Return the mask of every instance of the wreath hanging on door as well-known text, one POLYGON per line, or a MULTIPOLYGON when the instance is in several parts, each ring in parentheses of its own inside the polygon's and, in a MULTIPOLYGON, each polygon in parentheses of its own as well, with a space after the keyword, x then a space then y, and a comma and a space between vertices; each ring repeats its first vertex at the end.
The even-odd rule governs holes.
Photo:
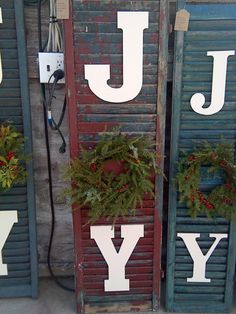
POLYGON ((113 220, 113 225, 118 217, 136 213, 136 206, 142 206, 144 196, 147 193, 154 195, 154 184, 151 175, 155 173, 162 174, 161 170, 157 165, 157 159, 155 150, 151 150, 151 145, 150 140, 146 137, 130 137, 120 132, 116 132, 109 134, 104 134, 99 141, 93 150, 86 150, 81 147, 81 151, 79 155, 71 164, 67 171, 67 177, 72 181, 72 188, 65 193, 70 195, 73 204, 77 204, 80 207, 89 207, 90 224, 102 217, 106 217, 109 220, 113 220))
POLYGON ((15 129, 15 128, 8 124, 0 124, 0 192, 3 192, 11 188, 14 184, 21 183, 25 181, 27 175, 22 161, 27 159, 23 152, 23 148, 24 138, 22 134, 15 129))
POLYGON ((225 143, 219 143, 214 147, 207 142, 205 142, 201 148, 182 158, 177 166, 179 170, 176 178, 180 195, 180 202, 185 202, 192 217, 195 217, 199 214, 205 214, 209 217, 219 215, 229 219, 235 216, 236 212, 235 202, 236 200, 236 166, 234 163, 234 151, 232 145, 225 143), (224 182, 218 185, 209 192, 204 192, 204 188, 202 188, 202 173, 205 168, 205 175, 217 175, 224 182))

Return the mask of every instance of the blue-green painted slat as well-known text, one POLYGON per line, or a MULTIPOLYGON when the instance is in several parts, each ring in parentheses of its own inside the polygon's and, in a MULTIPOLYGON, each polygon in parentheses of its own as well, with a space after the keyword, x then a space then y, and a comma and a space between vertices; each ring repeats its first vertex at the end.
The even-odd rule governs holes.
MULTIPOLYGON (((107 33, 111 32, 112 34, 112 29, 115 29, 117 25, 116 23, 108 22, 104 24, 105 23, 97 23, 95 24, 91 22, 83 23, 79 22, 79 23, 75 21, 74 24, 76 28, 77 29, 82 33, 86 33, 86 32, 88 29, 90 33, 107 33)), ((155 32, 159 25, 158 23, 152 23, 149 28, 150 33, 151 32, 155 32)))
MULTIPOLYGON (((182 256, 175 255, 175 263, 190 263, 192 266, 192 259, 189 254, 188 255, 182 256)), ((215 257, 214 259, 214 263, 219 264, 226 264, 227 262, 227 258, 225 257, 215 257)), ((186 284, 186 280, 187 276, 186 274, 184 281, 185 285, 186 284)), ((211 285, 213 285, 213 280, 217 278, 215 278, 213 276, 212 280, 211 285)), ((178 286, 178 283, 176 282, 174 282, 175 286, 178 286)), ((173 273, 172 274, 173 278, 172 279, 173 281, 174 275, 174 271, 172 270, 173 273)), ((186 313, 188 310, 189 309, 186 309, 186 313)), ((191 306, 191 304, 188 305, 191 306)))
MULTIPOLYGON (((32 164, 27 164, 28 178, 26 184, 16 186, 6 192, 1 194, 0 199, 0 211, 17 210, 18 214, 18 222, 13 227, 2 251, 3 255, 3 262, 7 264, 8 268, 8 276, 0 276, 0 297, 37 296, 37 262, 35 212, 32 164)), ((27 154, 32 155, 32 146, 30 118, 30 113, 27 76, 26 51, 23 4, 23 0, 0 0, 0 8, 2 8, 3 22, 0 26, 0 50, 2 58, 3 74, 3 80, 0 86, 0 122, 10 121, 19 131, 23 132, 27 139, 25 150, 27 154)))
MULTIPOLYGON (((109 11, 109 14, 111 11, 115 12, 120 4, 120 0, 113 0, 111 1, 108 6, 105 1, 100 3, 99 5, 99 9, 98 10, 98 5, 97 3, 93 1, 85 2, 81 3, 80 7, 81 11, 87 11, 87 13, 100 11, 109 11)), ((159 4, 157 6, 156 0, 145 0, 145 4, 142 2, 144 1, 136 0, 131 1, 133 2, 126 1, 119 9, 120 11, 124 11, 129 10, 129 11, 134 10, 144 10, 144 5, 145 5, 145 10, 149 10, 153 11, 155 6, 155 9, 157 9, 159 4)))
MULTIPOLYGON (((109 45, 105 44, 107 43, 101 44, 100 44, 99 48, 96 46, 91 47, 91 53, 110 54, 116 54, 117 52, 117 50, 119 50, 121 45, 120 44, 120 39, 118 44, 113 43, 109 45)), ((143 50, 145 54, 150 54, 148 55, 155 54, 156 54, 158 50, 158 46, 154 44, 144 44, 143 46, 143 50)), ((86 45, 82 44, 81 45, 81 49, 86 49, 86 45)))
POLYGON ((10 30, 11 30, 15 28, 15 20, 5 19, 4 20, 4 25, 2 25, 1 29, 10 30))
POLYGON ((2 101, 1 108, 9 107, 10 106, 17 107, 15 106, 20 107, 21 107, 21 103, 20 99, 16 98, 15 97, 14 99, 12 94, 11 97, 2 98, 2 101))
MULTIPOLYGON (((109 60, 110 55, 108 54, 103 54, 103 56, 99 55, 98 52, 95 54, 90 56, 90 60, 91 64, 93 64, 101 62, 101 58, 108 58, 109 60)), ((145 60, 144 59, 145 63, 146 63, 150 65, 157 65, 158 61, 156 58, 156 54, 152 53, 154 54, 149 53, 151 54, 146 54, 146 56, 144 56, 145 60)), ((113 54, 112 59, 113 64, 122 64, 123 56, 123 54, 119 53, 121 54, 115 53, 117 54, 113 54)), ((80 57, 80 62, 85 63, 87 62, 87 54, 81 54, 80 57)), ((111 38, 114 42, 115 38, 113 35, 108 34, 108 37, 111 41, 111 38)), ((117 37, 117 42, 121 43, 122 37, 118 38, 117 37)), ((102 38, 99 40, 103 40, 106 41, 106 38, 102 38)), ((151 35, 150 38, 147 38, 148 41, 152 40, 151 39, 151 35)), ((88 42, 93 42, 93 38, 90 39, 92 40, 88 42)))
POLYGON ((3 71, 3 75, 6 70, 3 69, 8 69, 12 70, 14 69, 18 69, 19 65, 18 66, 18 61, 16 60, 10 60, 6 59, 2 60, 3 71))
POLYGON ((191 16, 191 20, 201 20, 205 21, 212 20, 235 20, 236 18, 236 8, 234 4, 212 4, 209 6, 208 4, 192 5, 188 4, 188 11, 190 12, 191 16))
POLYGON ((27 209, 27 203, 13 203, 9 204, 0 204, 0 210, 15 210, 13 209, 18 210, 27 209))
POLYGON ((15 31, 5 30, 0 30, 0 35, 1 39, 16 39, 16 31, 14 30, 15 31))
MULTIPOLYGON (((225 104, 221 111, 216 114, 209 116, 200 115, 191 110, 190 99, 195 92, 202 92, 206 98, 206 105, 210 105, 212 80, 213 58, 207 56, 207 51, 222 50, 236 50, 236 34, 235 30, 236 22, 236 4, 186 4, 184 0, 178 0, 177 9, 186 8, 191 14, 190 18, 189 31, 185 32, 176 32, 175 49, 172 119, 172 130, 170 168, 169 219, 168 237, 167 288, 166 302, 168 311, 183 312, 228 312, 232 303, 232 294, 236 247, 234 242, 236 225, 220 217, 209 219, 201 214, 195 220, 189 216, 186 205, 179 202, 174 179, 177 169, 176 164, 180 155, 180 151, 190 152, 203 140, 207 140, 212 143, 218 143, 222 138, 230 143, 235 144, 236 136, 236 83, 236 57, 228 58, 225 104), (204 254, 208 251, 214 241, 209 237, 209 233, 227 233, 229 238, 220 241, 207 263, 206 270, 206 277, 211 279, 211 283, 187 283, 187 277, 192 277, 193 261, 183 241, 177 236, 177 232, 200 233, 201 237, 197 239, 199 246, 204 254)), ((219 176, 209 177, 204 167, 201 187, 204 191, 208 191, 221 182, 219 176)))
POLYGON ((21 282, 21 284, 19 285, 13 285, 9 287, 9 286, 0 287, 0 295, 3 297, 9 297, 9 295, 14 295, 16 297, 28 297, 31 293, 31 289, 29 284, 27 284, 27 285, 21 282), (21 287, 21 291, 20 292, 19 286, 21 287))
POLYGON ((140 302, 140 300, 147 301, 151 301, 151 296, 146 294, 138 293, 139 294, 129 295, 123 295, 119 294, 115 295, 95 296, 86 295, 85 297, 85 301, 91 303, 96 303, 98 307, 103 307, 110 303, 115 304, 113 303, 126 302, 140 302))
POLYGON ((221 31, 228 30, 230 27, 233 31, 234 30, 236 25, 236 21, 231 19, 232 20, 226 20, 225 19, 224 24, 219 24, 217 20, 211 20, 203 21, 205 20, 197 21, 191 20, 191 24, 189 26, 189 31, 197 30, 200 31, 204 31, 206 28, 210 31, 217 31, 217 30, 221 31))
POLYGON ((201 44, 205 44, 204 41, 210 41, 212 46, 214 41, 226 41, 235 40, 235 36, 236 32, 234 31, 230 31, 224 30, 226 31, 207 31, 207 33, 206 35, 206 31, 191 31, 187 32, 185 36, 185 40, 191 43, 191 42, 200 41, 203 43, 201 44))
MULTIPOLYGON (((1 54, 3 59, 17 59, 17 56, 18 54, 16 49, 12 50, 14 49, 6 49, 3 45, 3 49, 1 50, 1 54)), ((7 32, 7 31, 8 30, 4 31, 7 32)))
MULTIPOLYGON (((210 284, 210 285, 214 287, 215 286, 224 286, 226 281, 224 280, 226 279, 212 279, 212 280, 210 284)), ((186 285, 186 279, 178 278, 175 279, 177 285, 180 286, 186 285)), ((194 283, 189 283, 189 287, 194 286, 194 283)), ((187 265, 192 266, 191 263, 187 263, 185 264, 182 265, 187 265)), ((181 263, 176 263, 176 265, 181 265, 181 263)), ((209 283, 206 283, 206 285, 209 285, 209 283)), ((178 304, 175 305, 178 306, 178 304)))
MULTIPOLYGON (((13 257, 18 257, 20 255, 29 255, 29 248, 22 248, 24 249, 20 248, 21 249, 17 248, 13 248, 15 249, 10 249, 6 250, 5 248, 4 253, 4 257, 7 264, 7 262, 8 258, 13 257)), ((30 271, 29 272, 30 274, 30 271)), ((9 274, 10 276, 10 273, 9 274)))
MULTIPOLYGON (((102 21, 104 16, 104 14, 108 14, 108 12, 106 11, 99 10, 95 11, 76 11, 74 12, 74 16, 75 20, 83 22, 94 22, 96 19, 102 21)), ((144 11, 149 11, 149 19, 150 23, 156 23, 157 21, 157 17, 156 12, 158 11, 159 7, 159 2, 154 9, 154 4, 152 4, 152 10, 144 9, 145 3, 143 3, 143 7, 144 11)), ((116 20, 116 16, 117 8, 112 12, 109 12, 110 18, 110 20, 108 21, 116 20)), ((119 10, 122 11, 126 11, 124 10, 119 10)))
POLYGON ((0 40, 0 44, 3 49, 16 49, 17 45, 17 44, 16 40, 13 39, 9 40, 3 39, 5 40, 1 39, 0 40))
MULTIPOLYGON (((215 264, 208 264, 207 266, 207 270, 211 271, 215 271, 219 272, 218 271, 222 272, 226 270, 226 266, 224 265, 213 263, 215 264)), ((187 271, 192 271, 192 266, 189 262, 189 265, 188 263, 184 264, 185 263, 179 263, 181 264, 176 263, 175 268, 176 271, 182 270, 187 271)), ((223 280, 221 283, 222 284, 224 284, 223 280)), ((186 286, 186 281, 184 283, 186 286)), ((219 287, 219 284, 218 285, 219 287)))
MULTIPOLYGON (((156 105, 154 104, 146 104, 146 107, 142 104, 129 105, 128 108, 126 104, 112 104, 108 107, 107 108, 107 104, 100 104, 100 106, 90 104, 89 109, 95 114, 140 114, 144 113, 148 114, 152 114, 156 112, 156 105)), ((87 112, 87 105, 81 104, 80 103, 80 107, 78 111, 82 114, 86 114, 87 112)))
POLYGON ((229 231, 229 227, 227 225, 225 226, 219 225, 213 226, 211 225, 207 226, 203 226, 197 224, 197 223, 195 224, 177 224, 176 227, 176 232, 189 232, 202 233, 206 232, 211 233, 211 232, 222 233, 226 233, 229 231))

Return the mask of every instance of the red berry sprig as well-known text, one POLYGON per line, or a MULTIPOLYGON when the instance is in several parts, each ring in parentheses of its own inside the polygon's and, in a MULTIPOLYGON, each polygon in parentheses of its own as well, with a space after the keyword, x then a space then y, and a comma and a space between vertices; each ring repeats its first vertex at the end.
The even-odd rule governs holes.
POLYGON ((7 156, 6 158, 9 162, 15 155, 15 153, 10 151, 10 152, 7 153, 7 156))
POLYGON ((213 209, 216 207, 206 199, 200 191, 198 191, 198 195, 200 203, 204 205, 207 209, 213 209))
POLYGON ((211 159, 214 160, 216 160, 218 157, 216 153, 212 153, 211 155, 211 159))
POLYGON ((221 160, 220 162, 220 166, 223 168, 226 168, 227 166, 227 162, 225 160, 221 160))
POLYGON ((188 158, 188 161, 193 161, 197 158, 193 155, 190 155, 188 158))
POLYGON ((118 193, 122 193, 128 189, 129 187, 128 183, 127 185, 126 183, 123 187, 117 190, 118 193))
POLYGON ((90 168, 93 172, 96 172, 97 171, 97 167, 96 163, 91 163, 90 168))

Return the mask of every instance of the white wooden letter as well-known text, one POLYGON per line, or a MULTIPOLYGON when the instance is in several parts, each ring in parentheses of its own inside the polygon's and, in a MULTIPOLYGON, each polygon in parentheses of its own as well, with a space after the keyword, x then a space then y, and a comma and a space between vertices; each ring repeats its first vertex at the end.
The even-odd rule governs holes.
MULTIPOLYGON (((1 52, 0 53, 0 85, 2 83, 3 75, 2 67, 2 63, 1 52)), ((0 7, 0 24, 4 23, 3 22, 2 17, 2 10, 0 7)))
POLYGON ((211 279, 207 279, 205 276, 206 274, 206 264, 209 258, 212 254, 221 239, 226 238, 229 236, 226 234, 217 234, 213 233, 209 235, 211 238, 215 238, 214 242, 206 254, 206 255, 203 254, 196 240, 196 238, 197 238, 201 237, 199 233, 178 233, 177 236, 182 238, 193 260, 193 275, 191 278, 187 278, 187 282, 211 282, 211 279))
POLYGON ((211 51, 207 52, 207 56, 213 56, 213 73, 212 86, 211 103, 209 107, 203 108, 205 101, 205 96, 201 93, 195 93, 192 97, 190 101, 191 106, 194 111, 200 114, 205 115, 212 115, 220 111, 224 105, 225 95, 226 78, 227 66, 227 61, 229 56, 235 55, 234 49, 229 51, 211 51))
POLYGON ((143 33, 144 29, 148 28, 148 20, 149 12, 118 12, 118 28, 123 29, 123 85, 119 88, 113 88, 108 85, 107 82, 110 78, 110 65, 85 65, 85 79, 87 79, 90 88, 95 95, 103 100, 115 103, 120 103, 132 100, 138 95, 142 87, 143 81, 143 33))
POLYGON ((129 291, 129 279, 125 279, 125 267, 139 239, 144 236, 144 225, 121 225, 121 237, 124 239, 118 253, 117 252, 111 239, 114 238, 114 228, 111 226, 91 226, 90 229, 91 235, 91 239, 95 240, 108 266, 109 279, 104 281, 105 287, 105 291, 129 291))
POLYGON ((4 246, 12 228, 14 223, 18 222, 17 213, 17 211, 0 211, 0 252, 1 250, 0 259, 0 276, 8 275, 8 271, 7 266, 6 264, 3 264, 2 257, 2 250, 4 246))

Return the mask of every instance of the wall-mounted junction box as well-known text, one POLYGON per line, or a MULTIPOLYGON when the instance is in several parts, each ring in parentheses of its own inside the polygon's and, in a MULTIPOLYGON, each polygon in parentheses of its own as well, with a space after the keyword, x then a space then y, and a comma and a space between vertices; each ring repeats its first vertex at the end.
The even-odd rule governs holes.
MULTIPOLYGON (((64 70, 64 55, 63 53, 45 52, 40 52, 39 55, 39 65, 40 83, 43 83, 53 83, 54 77, 50 79, 51 75, 58 69, 64 70), (49 78, 50 80, 50 82, 49 82, 49 78)), ((59 79, 58 83, 65 83, 65 79, 64 78, 60 80, 59 79)))

